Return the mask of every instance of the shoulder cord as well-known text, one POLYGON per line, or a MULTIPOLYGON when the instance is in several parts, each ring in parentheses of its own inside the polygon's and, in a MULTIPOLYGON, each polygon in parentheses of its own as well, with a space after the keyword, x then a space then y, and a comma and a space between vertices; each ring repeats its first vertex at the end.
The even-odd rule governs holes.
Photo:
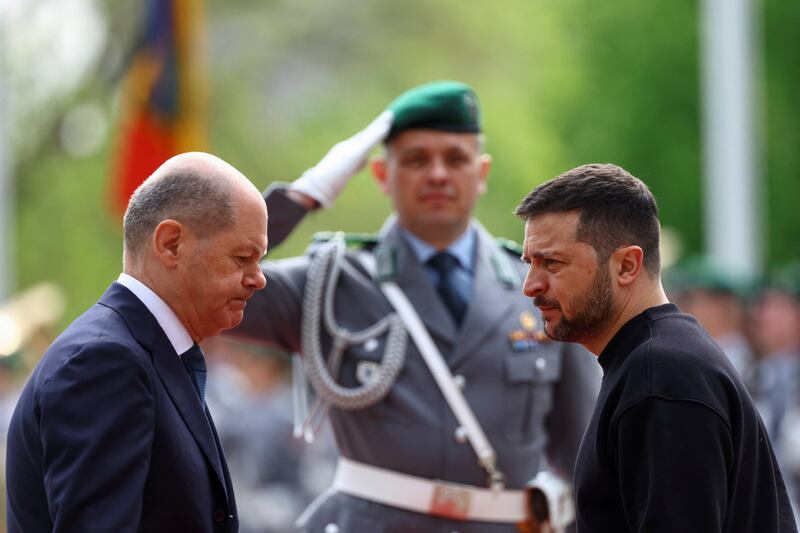
MULTIPOLYGON (((405 361, 407 340, 406 331, 411 335, 459 424, 463 427, 481 465, 488 472, 489 484, 493 489, 501 490, 505 484, 504 474, 496 467, 496 454, 462 393, 455 384, 451 373, 418 315, 405 295, 396 284, 386 281, 381 283, 382 291, 396 311, 366 329, 354 333, 338 326, 335 322, 333 308, 334 294, 340 271, 348 266, 344 259, 346 245, 342 234, 337 234, 328 245, 319 250, 309 266, 304 295, 301 339, 303 354, 303 366, 318 397, 304 423, 302 432, 308 441, 312 440, 326 414, 328 405, 347 410, 360 409, 371 406, 386 397, 405 361), (372 379, 360 387, 348 388, 337 385, 336 380, 344 350, 349 346, 363 343, 385 333, 389 331, 383 358, 372 379), (320 327, 320 317, 324 320, 326 329, 333 339, 333 345, 326 364, 322 354, 320 327), (325 286, 326 273, 330 268, 330 273, 325 286)), ((375 267, 362 257, 362 264, 370 273, 375 267)))
POLYGON ((312 440, 326 414, 328 406, 346 410, 363 409, 376 403, 387 395, 404 364, 406 353, 407 336, 402 322, 396 313, 392 313, 364 330, 353 332, 339 326, 334 317, 334 294, 341 270, 348 267, 344 257, 346 246, 343 234, 337 234, 330 243, 320 248, 309 266, 304 294, 301 329, 302 358, 307 376, 318 396, 310 413, 305 419, 303 432, 307 440, 312 440), (344 351, 350 346, 360 344, 382 335, 389 330, 382 359, 371 379, 360 387, 350 388, 341 386, 336 381, 340 368, 344 351), (320 322, 324 322, 327 331, 334 341, 326 361, 322 352, 320 322))

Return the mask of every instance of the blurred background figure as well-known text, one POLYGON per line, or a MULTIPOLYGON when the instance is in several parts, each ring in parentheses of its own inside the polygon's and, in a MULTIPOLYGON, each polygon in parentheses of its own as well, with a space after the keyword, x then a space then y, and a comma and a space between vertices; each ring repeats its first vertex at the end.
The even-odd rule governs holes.
POLYGON ((5 531, 6 515, 5 480, 5 461, 7 433, 11 416, 26 378, 55 337, 54 325, 62 316, 65 306, 63 293, 60 288, 51 283, 39 283, 5 300, 0 301, 0 531, 5 531))
POLYGON ((290 354, 221 336, 204 342, 203 349, 209 359, 209 378, 207 388, 207 402, 217 424, 217 428, 227 457, 239 509, 241 533, 287 533, 295 530, 294 521, 303 509, 330 484, 334 474, 336 454, 331 435, 327 426, 312 444, 293 438, 293 416, 290 354))
POLYGON ((0 300, 0 439, 0 450, 4 451, 8 424, 22 386, 29 373, 35 366, 43 353, 55 337, 54 324, 61 318, 65 308, 65 302, 62 290, 53 283, 39 283, 5 300, 0 300))
POLYGON ((796 515, 800 513, 800 264, 794 263, 780 269, 770 278, 753 303, 750 310, 752 334, 755 349, 758 356, 751 379, 751 390, 774 445, 776 454, 781 465, 787 486, 792 494, 796 515))
POLYGON ((707 257, 694 257, 671 268, 668 272, 666 278, 670 300, 677 304, 681 310, 694 316, 719 345, 742 377, 747 379, 753 363, 753 352, 745 333, 745 309, 743 295, 747 285, 721 265, 707 257))

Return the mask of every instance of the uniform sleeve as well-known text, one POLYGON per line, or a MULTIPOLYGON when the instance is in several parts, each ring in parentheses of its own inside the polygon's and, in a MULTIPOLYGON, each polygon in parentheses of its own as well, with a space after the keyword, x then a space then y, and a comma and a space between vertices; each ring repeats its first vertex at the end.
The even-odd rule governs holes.
POLYGON ((44 386, 38 403, 41 440, 44 452, 42 465, 51 519, 54 525, 53 532, 132 532, 138 529, 142 507, 142 497, 149 468, 155 417, 155 405, 150 378, 139 356, 130 348, 119 344, 94 343, 85 346, 68 360, 44 386))
MULTIPOLYGON (((285 350, 295 352, 300 350, 300 339, 301 305, 307 260, 302 257, 293 260, 273 261, 266 261, 261 265, 268 285, 263 289, 255 292, 253 296, 247 303, 242 323, 225 334, 278 347, 285 350)), ((269 252, 279 246, 302 220, 308 211, 286 196, 284 185, 278 184, 270 187, 263 193, 268 211, 268 230, 269 252)))
POLYGON ((548 463, 558 474, 567 479, 572 480, 578 449, 595 404, 600 387, 601 375, 595 356, 576 344, 563 344, 561 377, 554 387, 553 408, 548 418, 548 429, 549 439, 547 447, 547 455, 548 463))
POLYGON ((268 284, 265 288, 255 292, 253 296, 247 303, 242 322, 237 326, 224 334, 277 347, 292 352, 300 352, 300 332, 302 317, 302 302, 308 263, 306 256, 278 261, 266 261, 261 265, 268 284))
POLYGON ((277 184, 268 188, 263 194, 268 212, 268 245, 270 250, 280 245, 291 233, 307 214, 309 210, 295 202, 286 195, 286 186, 283 184, 277 184))
POLYGON ((610 438, 617 442, 609 444, 618 464, 623 507, 631 531, 701 533, 712 533, 722 531, 728 493, 727 472, 733 456, 731 435, 728 426, 714 410, 697 402, 668 400, 650 397, 622 413, 610 438))

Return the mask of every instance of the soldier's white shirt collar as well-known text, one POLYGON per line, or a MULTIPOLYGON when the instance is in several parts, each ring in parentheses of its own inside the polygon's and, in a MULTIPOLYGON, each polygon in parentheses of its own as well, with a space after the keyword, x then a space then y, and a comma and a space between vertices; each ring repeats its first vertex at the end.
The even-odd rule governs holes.
MULTIPOLYGON (((460 267, 472 274, 474 269, 474 262, 477 233, 471 225, 460 237, 449 246, 445 250, 457 258, 460 267)), ((401 233, 408 243, 420 263, 424 265, 434 255, 438 252, 436 248, 404 229, 400 228, 401 233)))
POLYGON ((122 272, 116 281, 130 290, 147 308, 153 315, 178 355, 182 354, 188 350, 194 343, 189 333, 172 309, 151 289, 135 278, 122 272))

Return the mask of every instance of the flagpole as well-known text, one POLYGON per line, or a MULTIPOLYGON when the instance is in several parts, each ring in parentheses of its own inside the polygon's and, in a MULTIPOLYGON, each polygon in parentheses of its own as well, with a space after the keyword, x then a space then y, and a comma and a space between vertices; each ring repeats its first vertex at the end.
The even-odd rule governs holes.
POLYGON ((728 266, 734 274, 755 275, 760 272, 764 250, 762 246, 764 228, 761 206, 757 99, 755 79, 759 49, 757 45, 757 3, 752 0, 704 0, 701 5, 702 49, 704 192, 706 249, 711 257, 728 266))

